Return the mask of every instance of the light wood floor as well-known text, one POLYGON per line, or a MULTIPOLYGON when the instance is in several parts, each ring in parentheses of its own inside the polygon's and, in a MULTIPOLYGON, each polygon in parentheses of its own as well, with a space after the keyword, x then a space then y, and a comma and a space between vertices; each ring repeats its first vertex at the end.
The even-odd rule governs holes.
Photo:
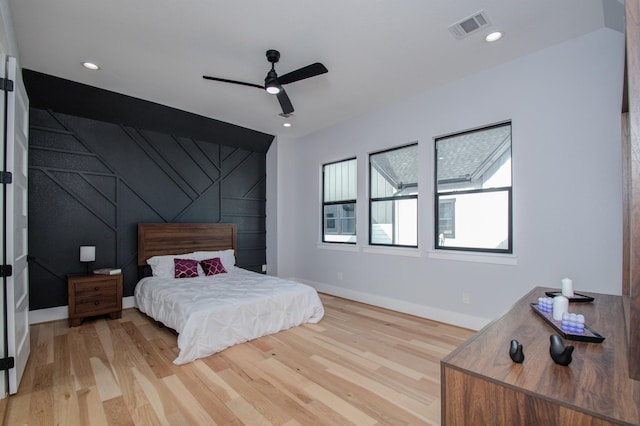
POLYGON ((321 294, 326 313, 320 324, 308 324, 238 345, 206 358, 181 366, 171 364, 177 353, 175 333, 158 325, 135 309, 125 310, 120 320, 103 318, 86 320, 80 327, 69 328, 66 320, 31 326, 32 352, 19 392, 5 400, 0 409, 6 425, 212 425, 216 424, 235 425, 369 425, 440 424, 440 360, 470 336, 471 331, 321 294))

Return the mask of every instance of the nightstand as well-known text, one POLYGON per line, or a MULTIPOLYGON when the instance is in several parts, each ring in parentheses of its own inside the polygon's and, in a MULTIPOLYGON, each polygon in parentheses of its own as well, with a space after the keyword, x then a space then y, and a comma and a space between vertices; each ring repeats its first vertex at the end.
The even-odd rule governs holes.
POLYGON ((71 327, 79 326, 85 317, 109 314, 110 318, 115 319, 120 318, 122 309, 122 274, 114 275, 107 275, 90 274, 86 275, 68 275, 68 297, 69 323, 71 327))

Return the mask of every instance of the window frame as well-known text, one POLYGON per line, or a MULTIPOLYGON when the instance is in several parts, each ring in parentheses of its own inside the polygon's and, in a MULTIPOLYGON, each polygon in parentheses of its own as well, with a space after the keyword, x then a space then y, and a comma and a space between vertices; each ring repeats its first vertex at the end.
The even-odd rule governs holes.
MULTIPOLYGON (((321 210, 320 214, 321 220, 321 242, 328 244, 348 244, 353 245, 357 244, 357 158, 356 156, 344 159, 322 164, 321 170, 322 172, 322 191, 321 210), (326 166, 330 166, 336 164, 349 162, 354 161, 356 171, 355 175, 356 179, 355 198, 344 200, 327 202, 325 194, 325 180, 326 166), (327 232, 325 213, 325 207, 334 205, 339 207, 345 204, 354 204, 354 210, 353 218, 354 222, 354 232, 349 234, 343 234, 339 232, 327 232), (333 241, 325 239, 327 235, 352 235, 355 237, 355 241, 333 241)), ((342 217, 339 216, 334 219, 339 230, 341 227, 342 217)))
MULTIPOLYGON (((369 246, 384 247, 409 248, 418 248, 420 239, 419 226, 420 222, 419 217, 419 191, 415 194, 397 196, 379 197, 371 197, 373 181, 372 164, 371 158, 374 156, 415 146, 417 151, 419 147, 418 141, 411 143, 378 151, 369 153, 368 158, 368 172, 369 182, 368 205, 369 209, 368 214, 368 242, 369 246), (416 231, 416 245, 377 243, 372 241, 373 235, 373 204, 377 202, 407 200, 410 199, 416 199, 416 221, 415 225, 416 231)), ((414 187, 419 188, 419 177, 416 182, 403 187, 414 187)))
POLYGON ((434 138, 434 246, 434 250, 448 250, 452 251, 501 254, 513 254, 513 199, 512 195, 513 191, 513 129, 512 120, 506 121, 465 131, 452 133, 434 138), (443 139, 482 131, 503 126, 509 126, 510 139, 509 144, 509 157, 511 162, 510 169, 510 186, 505 186, 473 189, 461 190, 455 190, 439 192, 438 187, 439 184, 438 179, 438 141, 443 139), (439 219, 440 215, 440 198, 450 197, 453 195, 462 195, 486 193, 496 193, 498 192, 506 192, 507 198, 507 247, 503 249, 497 248, 468 247, 462 246, 450 246, 441 244, 439 235, 440 227, 439 219))

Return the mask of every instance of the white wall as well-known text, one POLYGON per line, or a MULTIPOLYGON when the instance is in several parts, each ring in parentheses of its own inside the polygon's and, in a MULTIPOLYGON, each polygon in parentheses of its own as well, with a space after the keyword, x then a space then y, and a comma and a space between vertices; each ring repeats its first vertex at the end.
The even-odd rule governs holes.
POLYGON ((277 220, 278 216, 277 196, 278 176, 278 147, 277 138, 275 138, 266 155, 266 192, 268 195, 265 208, 266 214, 265 227, 266 225, 266 254, 267 274, 277 276, 278 274, 277 262, 278 254, 278 243, 277 234, 278 224, 277 220))
POLYGON ((9 0, 0 0, 0 49, 4 54, 18 58, 18 54, 10 8, 9 4, 9 0))
POLYGON ((296 273, 293 268, 294 262, 285 261, 292 258, 296 250, 293 239, 294 227, 288 222, 291 218, 290 210, 295 208, 295 200, 296 194, 291 193, 287 188, 291 184, 290 180, 294 175, 289 171, 291 166, 295 163, 293 139, 282 136, 278 136, 272 143, 267 154, 266 162, 267 184, 266 213, 267 217, 266 224, 266 243, 267 273, 274 276, 291 277, 296 273))
POLYGON ((267 201, 277 198, 277 234, 268 238, 268 245, 277 243, 276 269, 277 275, 309 283, 322 291, 476 329, 507 310, 513 302, 537 285, 559 287, 561 277, 572 277, 576 290, 621 294, 621 220, 622 216, 620 119, 624 50, 624 34, 605 28, 513 61, 333 127, 296 140, 278 139, 274 146, 277 158, 277 194, 267 193, 267 201), (470 256, 439 258, 433 254, 433 137, 512 119, 514 251, 513 257, 470 256), (419 250, 373 250, 367 246, 367 191, 366 174, 368 153, 418 140, 420 161, 419 250), (358 157, 358 244, 350 250, 339 250, 320 244, 320 165, 354 156, 358 157), (463 303, 463 292, 469 294, 470 304, 463 303))

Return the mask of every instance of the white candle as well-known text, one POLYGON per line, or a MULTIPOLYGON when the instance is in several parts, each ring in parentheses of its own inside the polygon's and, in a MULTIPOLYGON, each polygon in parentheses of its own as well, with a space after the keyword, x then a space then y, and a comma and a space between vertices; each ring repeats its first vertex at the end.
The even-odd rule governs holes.
POLYGON ((565 278, 561 280, 562 286, 562 295, 566 297, 573 297, 574 295, 573 289, 572 280, 568 278, 565 278))
POLYGON ((564 296, 556 296, 553 300, 553 316, 554 320, 561 321, 564 313, 568 312, 568 307, 569 303, 567 298, 564 296))

